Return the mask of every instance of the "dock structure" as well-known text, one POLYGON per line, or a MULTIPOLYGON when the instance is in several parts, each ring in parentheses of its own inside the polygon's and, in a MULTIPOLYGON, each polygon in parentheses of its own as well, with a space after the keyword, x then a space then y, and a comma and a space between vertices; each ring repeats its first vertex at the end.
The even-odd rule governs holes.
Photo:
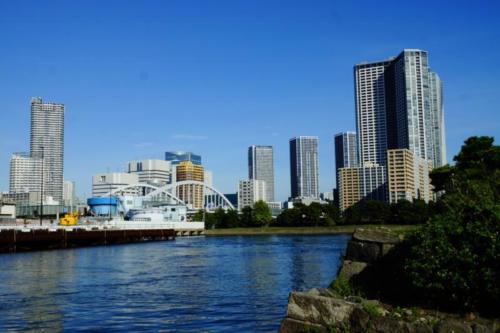
POLYGON ((150 241, 173 240, 176 236, 176 231, 173 229, 98 229, 94 230, 86 228, 61 228, 47 229, 35 228, 31 229, 25 228, 2 229, 0 231, 0 252, 13 252, 37 250, 59 249, 89 246, 117 244, 150 241))

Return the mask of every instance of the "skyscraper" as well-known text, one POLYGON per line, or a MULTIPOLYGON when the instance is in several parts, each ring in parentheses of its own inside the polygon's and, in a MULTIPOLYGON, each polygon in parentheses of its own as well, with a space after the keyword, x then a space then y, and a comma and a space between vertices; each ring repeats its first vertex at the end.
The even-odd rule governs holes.
POLYGON ((428 146, 432 149, 433 163, 434 168, 443 166, 447 164, 446 151, 445 128, 444 121, 443 98, 443 87, 442 82, 437 74, 431 71, 430 70, 429 75, 430 115, 430 122, 431 136, 430 140, 431 144, 428 146))
POLYGON ((314 136, 299 136, 289 140, 290 148, 290 160, 291 182, 291 198, 318 198, 319 196, 318 180, 319 176, 318 167, 318 137, 314 136))
POLYGON ((355 87, 356 117, 360 163, 372 162, 385 167, 387 158, 386 149, 408 149, 420 157, 433 161, 438 164, 443 164, 443 153, 445 149, 444 134, 444 119, 442 109, 442 87, 438 76, 429 70, 428 52, 422 50, 414 49, 405 49, 396 57, 383 61, 356 65, 354 69, 355 75, 355 87))
POLYGON ((429 77, 428 52, 415 49, 405 49, 392 61, 385 75, 388 125, 388 148, 392 149, 397 148, 406 148, 423 158, 432 160, 431 152, 427 148, 429 141, 428 133, 430 130, 429 77))
POLYGON ((339 187, 339 177, 338 170, 341 168, 352 167, 356 167, 359 165, 358 158, 358 150, 356 136, 356 132, 344 132, 336 134, 334 139, 335 151, 335 162, 336 180, 337 190, 339 187))
POLYGON ((386 104, 386 92, 385 73, 386 69, 391 63, 391 59, 384 61, 359 64, 354 67, 355 85, 356 131, 358 138, 357 142, 359 149, 359 163, 362 165, 367 162, 374 163, 380 165, 386 165, 387 135, 386 104))
POLYGON ((47 172, 47 180, 44 184, 44 195, 52 196, 54 200, 56 200, 62 203, 63 195, 63 174, 64 152, 64 116, 65 108, 63 104, 55 103, 43 103, 41 97, 34 97, 31 101, 31 125, 30 148, 31 157, 38 158, 43 158, 45 171, 47 172))
POLYGON ((399 184, 394 175, 400 176, 395 170, 394 162, 408 161, 410 154, 412 161, 419 161, 414 167, 425 171, 414 178, 422 180, 423 185, 428 179, 426 161, 433 161, 433 165, 442 165, 445 160, 444 123, 442 108, 442 87, 438 76, 429 70, 428 55, 426 51, 415 49, 405 49, 397 56, 384 61, 359 64, 354 67, 357 135, 359 151, 359 170, 344 170, 340 178, 344 184, 338 184, 340 192, 347 191, 351 193, 338 193, 345 208, 358 198, 367 199, 388 200, 387 187, 387 149, 405 149, 405 155, 390 155, 393 161, 391 165, 392 179, 391 197, 396 194, 399 184))
POLYGON ((266 185, 266 201, 270 202, 274 201, 274 174, 273 151, 273 146, 263 146, 253 145, 248 148, 248 162, 249 180, 261 180, 265 181, 266 185))

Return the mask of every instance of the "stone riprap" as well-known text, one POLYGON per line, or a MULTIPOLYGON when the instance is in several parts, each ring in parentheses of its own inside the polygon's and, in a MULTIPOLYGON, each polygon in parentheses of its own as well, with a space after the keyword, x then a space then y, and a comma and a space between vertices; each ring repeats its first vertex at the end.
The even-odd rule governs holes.
MULTIPOLYGON (((480 318, 464 318, 460 316, 421 309, 403 309, 353 295, 343 297, 331 288, 316 288, 306 292, 292 292, 289 297, 286 318, 281 322, 280 333, 305 332, 343 332, 358 333, 367 332, 390 333, 398 332, 411 333, 500 333, 500 324, 498 320, 488 320, 480 318)), ((360 281, 359 277, 377 279, 373 275, 378 261, 388 253, 402 238, 386 229, 366 229, 358 228, 349 242, 343 264, 339 271, 338 278, 347 282, 355 280, 360 281)))

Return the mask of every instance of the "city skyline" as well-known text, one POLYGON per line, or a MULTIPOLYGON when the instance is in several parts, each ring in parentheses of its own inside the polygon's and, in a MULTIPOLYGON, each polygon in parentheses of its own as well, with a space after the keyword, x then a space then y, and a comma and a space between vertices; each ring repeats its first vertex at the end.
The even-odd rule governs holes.
POLYGON ((204 156, 204 165, 214 172, 214 184, 225 193, 234 192, 238 180, 246 176, 245 148, 253 144, 272 145, 275 151, 276 198, 283 201, 289 195, 288 138, 304 133, 320 137, 320 192, 330 191, 334 186, 334 160, 331 148, 331 137, 341 131, 354 130, 352 64, 383 59, 404 49, 414 47, 426 50, 432 55, 432 67, 437 69, 445 87, 446 122, 448 161, 468 135, 499 135, 497 68, 487 66, 497 57, 498 49, 489 45, 500 29, 492 13, 499 12, 497 3, 472 6, 459 5, 454 21, 448 18, 444 9, 436 8, 430 13, 412 5, 402 5, 401 13, 409 7, 419 19, 419 29, 405 25, 406 15, 395 15, 391 22, 378 22, 370 32, 353 30, 354 23, 363 21, 366 26, 375 21, 367 14, 377 6, 368 4, 365 13, 358 13, 354 5, 319 2, 314 7, 296 3, 284 8, 275 3, 255 5, 229 4, 217 13, 209 5, 198 4, 199 15, 192 15, 183 4, 121 5, 119 14, 113 18, 114 5, 79 8, 66 4, 42 6, 36 3, 22 9, 24 17, 20 18, 21 4, 2 3, 0 27, 8 33, 0 37, 3 43, 11 52, 3 54, 0 63, 4 88, 0 93, 3 103, 0 120, 5 125, 0 136, 0 190, 8 191, 9 161, 11 153, 26 150, 29 130, 29 97, 42 95, 45 100, 62 102, 66 105, 65 179, 75 180, 78 195, 90 195, 91 175, 108 170, 123 170, 123 161, 158 158, 167 150, 183 150, 194 151, 204 156), (444 19, 448 28, 435 35, 435 19, 444 19), (41 25, 37 23, 54 12, 58 13, 60 20, 41 25), (406 26, 403 33, 383 34, 389 26, 406 26), (135 28, 116 29, 115 24, 137 21, 135 28), (242 126, 238 119, 245 113, 257 114, 242 126), (90 40, 95 41, 98 52, 81 48, 90 40), (227 19, 233 14, 239 23, 231 29, 226 29, 235 22, 227 19), (38 48, 40 52, 25 52, 25 45, 38 48), (43 38, 34 40, 31 35, 35 28, 43 38), (135 42, 141 46, 130 53, 126 53, 135 42), (58 43, 69 38, 79 43, 58 43), (177 16, 182 20, 164 21, 177 16), (475 44, 472 51, 467 44, 475 44), (167 40, 164 44, 153 42, 167 40))

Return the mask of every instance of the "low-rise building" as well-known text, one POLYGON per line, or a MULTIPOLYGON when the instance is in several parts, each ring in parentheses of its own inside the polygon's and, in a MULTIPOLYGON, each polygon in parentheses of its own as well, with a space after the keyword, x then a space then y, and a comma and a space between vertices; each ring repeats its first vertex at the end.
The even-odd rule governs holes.
POLYGON ((172 163, 168 161, 153 159, 147 159, 145 160, 136 160, 128 162, 128 173, 137 174, 139 182, 148 184, 160 187, 172 183, 172 163))
POLYGON ((368 163, 361 167, 340 168, 338 172, 339 178, 339 207, 341 211, 345 211, 346 209, 362 200, 372 200, 387 201, 387 184, 385 171, 385 167, 368 163))
POLYGON ((391 203, 395 203, 401 200, 406 200, 410 201, 417 200, 423 200, 428 203, 433 197, 429 174, 431 170, 431 162, 417 156, 408 149, 392 149, 387 151, 388 159, 387 159, 389 199, 391 203))
MULTIPOLYGON (((131 185, 139 183, 139 179, 138 174, 134 173, 115 172, 113 173, 103 173, 97 174, 93 176, 92 189, 92 196, 95 197, 104 196, 110 192, 117 189, 127 185, 131 185)), ((135 194, 135 190, 133 189, 126 192, 126 194, 135 194)))

